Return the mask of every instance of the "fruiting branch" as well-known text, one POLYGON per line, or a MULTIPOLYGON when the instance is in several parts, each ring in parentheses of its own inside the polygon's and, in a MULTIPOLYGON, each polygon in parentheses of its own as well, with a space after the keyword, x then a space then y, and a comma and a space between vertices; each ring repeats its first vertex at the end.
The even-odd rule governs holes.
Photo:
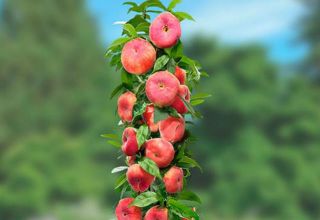
POLYGON ((111 98, 119 94, 118 103, 118 115, 120 119, 120 124, 125 126, 122 137, 121 144, 115 135, 103 135, 108 138, 110 144, 118 148, 127 156, 126 165, 113 169, 112 173, 127 172, 118 177, 115 189, 121 192, 121 199, 116 209, 116 215, 119 220, 129 219, 136 220, 144 218, 145 220, 160 219, 200 219, 194 208, 195 204, 191 206, 184 203, 186 201, 197 203, 201 203, 200 198, 194 193, 187 190, 185 184, 191 173, 191 169, 196 167, 201 168, 197 161, 193 157, 188 145, 195 139, 186 128, 193 123, 185 120, 186 117, 201 118, 201 114, 192 107, 203 103, 208 94, 191 95, 202 76, 208 76, 205 72, 201 71, 201 67, 198 62, 183 54, 183 44, 180 39, 182 32, 180 22, 186 19, 193 20, 192 16, 185 12, 174 12, 175 7, 182 0, 172 0, 168 7, 164 6, 159 0, 148 0, 140 4, 133 2, 127 2, 123 4, 129 6, 128 13, 134 13, 133 18, 126 22, 123 26, 122 36, 114 41, 108 48, 106 55, 110 60, 110 64, 121 73, 121 84, 116 87, 112 93, 111 98), (151 20, 150 13, 158 14, 155 19, 151 20))

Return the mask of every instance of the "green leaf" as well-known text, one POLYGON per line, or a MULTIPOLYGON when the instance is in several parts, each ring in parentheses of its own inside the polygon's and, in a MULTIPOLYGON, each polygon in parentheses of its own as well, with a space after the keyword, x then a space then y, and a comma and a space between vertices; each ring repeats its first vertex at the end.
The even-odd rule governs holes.
POLYGON ((123 84, 121 84, 117 86, 112 92, 110 96, 110 100, 111 99, 120 92, 121 92, 123 88, 123 84))
POLYGON ((118 63, 121 63, 121 54, 115 54, 117 55, 113 55, 111 59, 110 64, 112 66, 118 65, 118 63))
POLYGON ((137 33, 134 27, 129 23, 125 23, 127 24, 124 24, 123 28, 129 35, 129 36, 133 37, 137 37, 137 33))
POLYGON ((199 99, 195 100, 191 100, 190 104, 193 106, 196 106, 201 104, 206 100, 202 99, 199 99))
POLYGON ((201 76, 208 77, 210 77, 210 75, 206 72, 205 71, 201 71, 201 76))
POLYGON ((144 9, 146 9, 151 7, 155 7, 160 8, 164 10, 168 10, 167 9, 161 2, 162 1, 156 0, 149 0, 145 2, 140 5, 144 7, 144 9))
POLYGON ((179 61, 184 63, 191 66, 195 66, 195 61, 192 59, 186 56, 183 56, 181 60, 179 61))
POLYGON ((134 201, 130 204, 130 206, 134 206, 142 208, 158 202, 157 194, 154 192, 146 191, 148 192, 145 192, 136 197, 134 201))
POLYGON ((139 148, 143 145, 148 138, 150 131, 149 133, 149 129, 147 125, 141 125, 138 130, 136 135, 139 148))
POLYGON ((200 169, 202 173, 203 171, 202 167, 198 164, 198 162, 191 158, 187 156, 182 157, 179 161, 179 163, 183 163, 188 164, 192 167, 196 167, 200 169))
POLYGON ((180 96, 181 99, 187 108, 190 113, 193 117, 197 117, 196 111, 193 109, 192 105, 188 102, 182 97, 180 96))
POLYGON ((164 109, 168 112, 169 115, 176 118, 180 118, 181 116, 177 111, 177 110, 171 107, 168 107, 164 109))
POLYGON ((158 167, 156 163, 152 160, 148 158, 144 158, 142 161, 138 162, 143 169, 147 172, 154 176, 160 178, 158 179, 162 179, 159 168, 158 167))
POLYGON ((159 109, 160 108, 155 108, 154 115, 154 123, 156 123, 167 118, 168 117, 168 113, 164 111, 159 109))
POLYGON ((129 2, 124 2, 123 5, 130 5, 134 7, 138 6, 135 2, 131 2, 127 1, 129 2))
POLYGON ((111 173, 114 174, 112 173, 117 173, 128 169, 128 166, 121 166, 117 167, 113 169, 112 169, 111 173))
POLYGON ((138 32, 142 32, 149 33, 149 28, 150 24, 146 22, 142 23, 141 23, 136 27, 136 31, 138 32))
POLYGON ((193 219, 198 220, 200 219, 198 214, 192 210, 192 208, 187 206, 176 200, 172 198, 169 198, 168 201, 168 205, 172 212, 179 216, 179 217, 184 218, 190 218, 188 219, 195 218, 193 219))
POLYGON ((119 137, 115 134, 102 134, 101 137, 110 139, 119 140, 119 137))
POLYGON ((115 185, 115 189, 118 189, 119 188, 126 183, 127 180, 126 175, 125 173, 121 175, 121 177, 120 175, 116 181, 115 185))
POLYGON ((172 0, 167 9, 169 10, 167 11, 170 11, 176 7, 176 5, 182 2, 182 0, 172 0))
POLYGON ((144 113, 147 106, 147 103, 143 102, 141 105, 141 103, 137 103, 134 107, 134 111, 133 116, 135 118, 143 114, 144 113))
POLYGON ((177 44, 174 46, 170 48, 165 48, 164 50, 170 57, 175 58, 179 58, 183 57, 183 45, 181 41, 179 40, 177 44))
POLYGON ((162 69, 168 62, 170 58, 168 57, 170 56, 164 55, 163 55, 157 59, 154 66, 154 70, 153 71, 155 72, 162 69))
POLYGON ((178 151, 175 158, 177 160, 179 160, 183 158, 185 154, 186 144, 182 145, 182 146, 178 148, 178 151))
POLYGON ((126 88, 131 89, 133 86, 133 75, 129 73, 123 69, 122 68, 121 75, 121 80, 123 84, 126 88))
POLYGON ((174 12, 174 15, 181 21, 186 20, 184 19, 195 21, 193 17, 189 14, 185 12, 174 12))
POLYGON ((137 28, 138 25, 141 24, 148 23, 143 17, 142 15, 135 15, 133 18, 128 21, 127 22, 127 23, 133 25, 131 26, 135 27, 136 31, 138 31, 137 28))
POLYGON ((172 58, 171 57, 168 63, 168 66, 167 67, 168 71, 174 74, 175 72, 176 67, 176 63, 174 59, 172 58))
POLYGON ((190 191, 183 191, 177 195, 176 199, 181 200, 194 201, 200 204, 202 203, 200 197, 194 193, 190 191))
POLYGON ((159 14, 163 12, 162 11, 156 10, 148 10, 145 12, 150 13, 155 13, 159 14))
POLYGON ((109 47, 109 50, 113 48, 124 44, 130 40, 132 38, 126 37, 121 37, 117 39, 112 42, 109 47))
POLYGON ((119 148, 121 148, 122 144, 120 142, 113 140, 109 140, 106 142, 113 146, 119 148))
POLYGON ((211 94, 203 93, 200 93, 192 95, 191 100, 202 99, 208 98, 212 96, 211 94))

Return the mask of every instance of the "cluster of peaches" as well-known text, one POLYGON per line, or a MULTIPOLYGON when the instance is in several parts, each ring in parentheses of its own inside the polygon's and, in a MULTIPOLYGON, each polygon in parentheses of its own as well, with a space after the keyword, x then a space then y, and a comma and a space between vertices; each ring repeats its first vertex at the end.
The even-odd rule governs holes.
MULTIPOLYGON (((175 194, 181 192, 184 186, 184 173, 183 169, 172 164, 176 154, 174 144, 182 140, 185 135, 185 123, 184 114, 189 113, 185 102, 190 102, 190 92, 186 82, 186 71, 176 65, 175 74, 166 70, 154 72, 146 79, 145 86, 145 94, 149 102, 146 107, 140 123, 148 126, 149 131, 153 134, 151 139, 145 141, 141 147, 139 147, 137 136, 137 129, 131 124, 133 117, 134 107, 138 100, 136 94, 130 90, 125 92, 118 98, 118 114, 121 120, 124 124, 128 125, 123 132, 122 139, 122 151, 127 157, 127 162, 129 166, 126 174, 127 180, 133 191, 139 194, 148 190, 155 180, 154 176, 142 168, 136 161, 136 155, 139 154, 143 157, 151 160, 157 165, 160 170, 166 169, 162 179, 165 189, 168 194, 175 194), (159 121, 155 121, 154 116, 155 112, 155 108, 161 109, 168 107, 175 109, 179 117, 168 116, 167 118, 159 121)), ((165 12, 157 16, 150 26, 149 33, 150 41, 143 38, 136 38, 126 43, 122 49, 121 58, 121 62, 123 67, 128 73, 140 76, 150 72, 154 66, 157 58, 157 49, 172 48, 178 42, 181 36, 181 29, 180 22, 174 15, 169 12, 165 12)), ((131 204, 135 198, 125 198, 120 201, 116 208, 116 215, 118 220, 140 220, 144 217, 142 209, 131 204)), ((154 206, 145 213, 144 220, 166 220, 170 218, 167 207, 154 206)))

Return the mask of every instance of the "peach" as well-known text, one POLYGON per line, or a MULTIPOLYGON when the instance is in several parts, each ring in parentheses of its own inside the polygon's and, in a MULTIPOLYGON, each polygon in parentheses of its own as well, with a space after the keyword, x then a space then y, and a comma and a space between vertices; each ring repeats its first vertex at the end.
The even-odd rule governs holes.
POLYGON ((179 89, 179 82, 175 76, 169 72, 167 71, 160 71, 155 73, 149 77, 146 83, 146 94, 149 100, 154 104, 159 107, 170 106, 174 101, 179 89))
POLYGON ((166 208, 162 208, 158 206, 155 206, 148 210, 144 218, 144 220, 167 220, 169 219, 168 214, 168 209, 166 208))
POLYGON ((145 144, 145 156, 150 159, 154 161, 158 166, 160 168, 164 168, 170 165, 170 164, 174 158, 175 153, 173 145, 169 142, 160 138, 149 139, 145 144))
POLYGON ((149 35, 152 42, 159 48, 169 48, 173 46, 177 43, 181 36, 181 27, 180 22, 174 15, 169 12, 164 12, 157 16, 153 22, 151 23, 149 31, 149 35))
POLYGON ((134 128, 132 127, 127 127, 124 131, 122 136, 122 140, 123 144, 122 145, 122 149, 123 153, 127 155, 128 156, 132 156, 136 154, 139 151, 138 144, 136 136, 136 132, 134 128))
POLYGON ((117 206, 115 211, 117 219, 120 220, 142 220, 142 210, 139 208, 135 206, 130 206, 130 204, 135 200, 132 198, 127 198, 120 200, 120 201, 117 206))
POLYGON ((151 132, 157 132, 158 130, 158 126, 159 128, 158 122, 156 123, 154 123, 154 107, 155 109, 154 105, 151 104, 147 106, 145 112, 144 111, 143 117, 151 132))
POLYGON ((179 141, 184 137, 185 127, 185 122, 183 118, 182 117, 178 118, 170 116, 167 119, 160 121, 159 125, 159 129, 161 138, 167 141, 174 143, 179 141))
POLYGON ((183 114, 187 113, 188 112, 188 108, 186 107, 185 102, 190 102, 190 92, 189 88, 185 85, 180 85, 178 94, 175 99, 171 106, 172 107, 176 109, 178 113, 183 114), (183 98, 184 100, 184 101, 182 100, 183 98))
POLYGON ((126 159, 128 165, 130 166, 134 164, 135 164, 136 158, 135 154, 134 156, 127 156, 126 159))
POLYGON ((144 170, 143 169, 139 164, 134 164, 129 167, 126 176, 127 174, 127 179, 132 188, 135 192, 143 192, 147 190, 153 182, 155 179, 156 178, 144 170))
POLYGON ((185 84, 186 80, 186 71, 183 69, 177 66, 176 65, 175 71, 175 75, 179 81, 181 85, 182 84, 185 84))
POLYGON ((152 69, 156 59, 156 53, 155 49, 148 41, 141 38, 137 38, 135 39, 130 41, 125 44, 122 50, 121 59, 122 64, 125 70, 130 73, 133 74, 139 75, 147 73, 148 71, 152 69))
POLYGON ((137 99, 135 94, 129 91, 124 93, 118 98, 118 114, 120 118, 123 122, 131 122, 133 118, 133 109, 137 99))
POLYGON ((166 188, 166 191, 171 194, 177 193, 182 191, 183 187, 183 180, 184 174, 182 169, 178 167, 175 166, 169 169, 164 176, 163 180, 166 188))

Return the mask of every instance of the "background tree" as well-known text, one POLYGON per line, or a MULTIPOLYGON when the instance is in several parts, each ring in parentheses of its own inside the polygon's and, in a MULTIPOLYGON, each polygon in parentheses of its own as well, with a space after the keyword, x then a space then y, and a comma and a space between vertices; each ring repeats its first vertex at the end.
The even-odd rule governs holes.
POLYGON ((307 44, 310 49, 310 53, 307 57, 304 67, 311 78, 318 84, 320 83, 320 66, 319 62, 320 52, 320 44, 319 40, 320 36, 320 30, 319 26, 316 21, 320 20, 320 2, 316 0, 304 0, 303 2, 307 9, 307 12, 300 23, 300 28, 302 40, 307 44))
POLYGON ((99 140, 99 134, 115 121, 113 110, 107 108, 108 103, 96 97, 106 97, 111 88, 103 82, 113 82, 113 77, 106 73, 108 69, 104 57, 104 51, 100 44, 95 26, 85 7, 84 1, 75 0, 39 1, 4 0, 1 14, 0 87, 0 190, 0 219, 25 219, 31 215, 52 210, 52 205, 64 202, 72 203, 88 196, 97 197, 103 201, 107 198, 106 194, 110 189, 105 187, 109 181, 105 176, 105 167, 108 163, 108 158, 112 156, 111 149, 106 148, 99 140))

